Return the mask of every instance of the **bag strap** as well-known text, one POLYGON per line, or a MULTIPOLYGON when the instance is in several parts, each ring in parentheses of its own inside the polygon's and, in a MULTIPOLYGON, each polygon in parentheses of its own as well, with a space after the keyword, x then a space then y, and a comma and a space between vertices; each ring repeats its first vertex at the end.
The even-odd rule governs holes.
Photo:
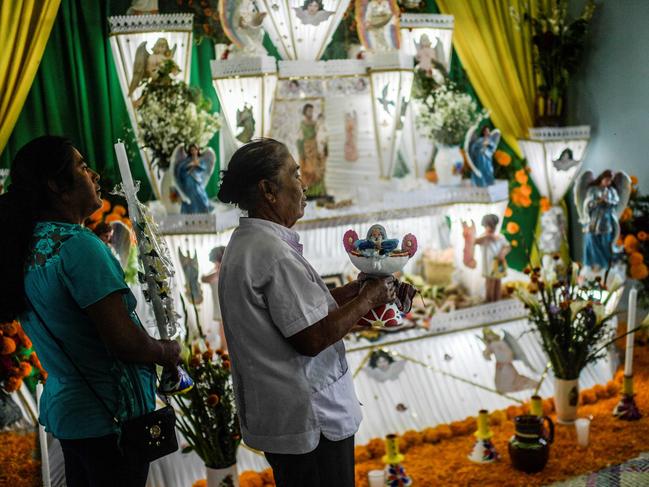
POLYGON ((61 340, 54 335, 41 316, 27 295, 25 293, 25 299, 38 319, 44 327, 49 335, 70 362, 92 393, 101 404, 115 424, 119 426, 121 424, 119 420, 92 386, 75 362, 65 349, 62 344, 61 340))

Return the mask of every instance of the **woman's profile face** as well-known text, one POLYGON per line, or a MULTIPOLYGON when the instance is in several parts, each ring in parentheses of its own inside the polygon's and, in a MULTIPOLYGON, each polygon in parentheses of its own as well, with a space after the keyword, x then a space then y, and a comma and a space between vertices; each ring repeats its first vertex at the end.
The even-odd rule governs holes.
POLYGON ((301 179, 298 165, 292 156, 289 153, 282 166, 278 175, 279 188, 276 196, 276 200, 273 206, 282 223, 289 228, 293 226, 303 215, 306 204, 305 187, 301 179))
POLYGON ((85 218, 89 217, 96 209, 100 208, 102 204, 99 183, 99 175, 87 165, 86 161, 77 149, 73 149, 73 163, 71 168, 73 179, 72 187, 62 192, 66 199, 64 200, 65 204, 76 210, 79 214, 85 218))

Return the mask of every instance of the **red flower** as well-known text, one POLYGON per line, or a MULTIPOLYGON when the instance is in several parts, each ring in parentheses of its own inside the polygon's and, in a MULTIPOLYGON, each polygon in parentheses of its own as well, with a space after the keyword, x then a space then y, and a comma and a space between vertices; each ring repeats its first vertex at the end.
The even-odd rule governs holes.
POLYGON ((417 244, 417 240, 414 235, 409 233, 410 234, 405 235, 402 241, 402 250, 408 253, 411 258, 416 252, 418 247, 417 244))
POLYGON ((355 231, 351 229, 344 233, 343 241, 344 247, 347 252, 351 252, 354 248, 354 244, 358 239, 358 235, 355 231))

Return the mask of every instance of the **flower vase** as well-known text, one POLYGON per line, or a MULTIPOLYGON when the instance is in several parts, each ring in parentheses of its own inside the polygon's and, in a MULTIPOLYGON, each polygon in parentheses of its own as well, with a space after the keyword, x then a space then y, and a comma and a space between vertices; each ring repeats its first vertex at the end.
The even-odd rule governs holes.
POLYGON ((211 468, 206 465, 207 483, 207 487, 239 487, 239 480, 236 463, 224 468, 211 468))
POLYGON ((460 185, 462 178, 462 174, 464 163, 464 159, 460 150, 459 146, 438 144, 434 160, 434 165, 438 184, 446 186, 455 186, 460 185))
POLYGON ((579 379, 563 380, 565 379, 555 378, 555 395, 554 400, 557 417, 557 422, 561 424, 573 424, 577 417, 577 409, 579 398, 579 379))

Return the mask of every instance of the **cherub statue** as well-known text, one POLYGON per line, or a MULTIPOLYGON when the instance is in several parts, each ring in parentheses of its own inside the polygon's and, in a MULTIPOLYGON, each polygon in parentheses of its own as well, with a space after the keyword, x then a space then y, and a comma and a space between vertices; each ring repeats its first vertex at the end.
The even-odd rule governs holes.
POLYGON ((166 38, 162 37, 155 42, 151 55, 147 49, 147 41, 143 41, 138 47, 136 51, 133 69, 133 75, 129 87, 129 98, 141 83, 148 80, 154 81, 158 79, 160 67, 169 60, 174 64, 169 74, 175 74, 179 72, 179 68, 173 60, 177 45, 170 49, 166 38))
POLYGON ((196 251, 195 250, 193 258, 188 250, 186 256, 179 247, 178 249, 178 254, 182 270, 185 277, 185 295, 193 305, 200 305, 203 301, 203 295, 201 286, 199 282, 199 269, 196 251))
POLYGON ((559 171, 567 171, 580 164, 581 160, 574 160, 573 151, 569 148, 565 148, 561 153, 558 159, 553 160, 553 166, 559 171))
POLYGON ((379 349, 371 352, 368 365, 365 370, 368 375, 379 382, 385 382, 391 380, 396 380, 405 367, 406 362, 402 360, 395 360, 393 356, 387 351, 383 349, 379 349))
POLYGON ((335 12, 324 10, 322 0, 305 0, 302 7, 292 7, 298 19, 305 25, 311 25, 316 26, 328 19, 335 12))
POLYGON ((399 239, 388 239, 385 228, 382 226, 377 224, 371 226, 367 233, 366 239, 359 239, 354 243, 354 247, 366 256, 384 255, 388 255, 399 246, 399 239))
POLYGON ((267 12, 260 13, 252 0, 221 0, 220 13, 220 18, 224 31, 227 36, 233 43, 235 47, 232 52, 244 55, 265 55, 266 51, 263 45, 263 37, 264 33, 262 25, 267 12))
POLYGON ((436 38, 436 42, 435 47, 432 47, 432 43, 427 34, 423 34, 420 38, 419 44, 416 40, 414 41, 416 50, 415 60, 417 61, 415 68, 424 72, 428 77, 432 77, 438 84, 443 84, 445 80, 447 72, 445 65, 445 56, 443 44, 439 38, 436 38))
POLYGON ((498 129, 491 131, 486 125, 478 132, 479 122, 470 128, 466 135, 464 143, 464 149, 467 156, 467 161, 472 171, 471 178, 474 184, 479 187, 484 187, 493 185, 495 181, 493 163, 492 159, 500 140, 501 134, 498 129))
POLYGON ((483 336, 476 335, 485 345, 483 355, 486 360, 490 360, 492 355, 495 356, 496 361, 495 384, 496 390, 501 393, 507 393, 519 391, 536 387, 537 382, 532 379, 520 374, 514 366, 512 361, 517 360, 522 361, 530 370, 537 372, 530 362, 515 338, 505 330, 502 337, 487 326, 483 330, 483 336))
POLYGON ((243 129, 236 135, 236 139, 242 143, 246 143, 251 141, 254 135, 255 127, 255 121, 253 113, 252 106, 246 103, 242 110, 237 109, 236 118, 237 128, 243 129))
MULTIPOLYGON (((499 217, 494 214, 488 214, 483 217, 481 223, 485 230, 480 237, 474 238, 475 230, 475 226, 464 226, 465 239, 469 239, 473 240, 475 245, 481 246, 482 250, 482 274, 486 281, 486 298, 487 302, 491 302, 499 300, 501 296, 501 279, 506 276, 507 270, 506 256, 511 251, 511 247, 504 236, 498 234, 496 231, 499 221, 499 217)), ((465 265, 471 268, 475 267, 476 263, 470 255, 468 259, 465 255, 465 265)))
POLYGON ((609 268, 614 262, 616 254, 622 250, 615 244, 620 234, 619 217, 627 206, 631 192, 631 181, 629 176, 623 172, 614 173, 608 169, 604 171, 595 179, 593 172, 589 170, 581 174, 576 180, 574 193, 575 203, 584 234, 583 245, 583 261, 585 272, 591 271, 598 272, 609 268))
POLYGON ((172 152, 172 168, 174 179, 174 185, 181 197, 181 214, 209 213, 214 209, 210 202, 205 188, 214 170, 216 158, 214 151, 209 147, 201 151, 197 144, 193 143, 185 149, 181 143, 172 152))

